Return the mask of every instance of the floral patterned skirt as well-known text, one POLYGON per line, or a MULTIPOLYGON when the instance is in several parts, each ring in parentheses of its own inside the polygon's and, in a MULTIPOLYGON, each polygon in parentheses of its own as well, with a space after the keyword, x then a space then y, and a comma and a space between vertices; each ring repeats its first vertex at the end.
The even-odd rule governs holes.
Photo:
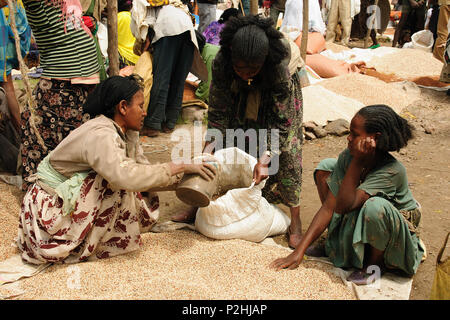
POLYGON ((148 231, 152 228, 159 216, 159 200, 156 194, 145 197, 139 193, 122 190, 114 190, 110 189, 106 180, 95 172, 91 172, 84 181, 73 213, 69 215, 63 215, 61 198, 56 195, 50 194, 35 183, 28 191, 24 197, 19 222, 17 244, 25 261, 35 264, 51 263, 75 263, 83 261, 101 259, 137 250, 141 243, 140 234, 148 231))
POLYGON ((32 185, 25 179, 30 175, 35 173, 40 162, 51 151, 74 129, 78 127, 89 119, 89 114, 83 114, 83 105, 87 97, 90 85, 76 84, 71 84, 70 81, 41 79, 35 88, 34 92, 34 96, 37 102, 35 113, 35 124, 48 150, 44 150, 38 142, 34 130, 31 129, 30 122, 30 111, 28 110, 22 113, 22 138, 21 151, 23 171, 22 174, 23 181, 22 190, 25 191, 32 185))

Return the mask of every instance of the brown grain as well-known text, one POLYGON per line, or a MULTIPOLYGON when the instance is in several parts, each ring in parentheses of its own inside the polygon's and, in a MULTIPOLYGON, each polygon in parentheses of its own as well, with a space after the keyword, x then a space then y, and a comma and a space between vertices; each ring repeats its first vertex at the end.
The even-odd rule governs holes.
POLYGON ((225 299, 229 300, 238 299, 355 299, 353 292, 344 285, 341 279, 331 273, 331 267, 322 263, 305 261, 298 269, 291 271, 284 270, 277 272, 267 266, 276 258, 285 256, 290 252, 284 249, 240 240, 217 241, 209 239, 195 232, 182 230, 174 232, 156 234, 150 233, 143 235, 143 245, 140 250, 129 254, 102 260, 71 265, 54 265, 42 273, 31 278, 22 280, 21 285, 27 291, 17 299, 225 299), (68 285, 73 277, 73 270, 78 270, 81 287, 77 290, 68 285))

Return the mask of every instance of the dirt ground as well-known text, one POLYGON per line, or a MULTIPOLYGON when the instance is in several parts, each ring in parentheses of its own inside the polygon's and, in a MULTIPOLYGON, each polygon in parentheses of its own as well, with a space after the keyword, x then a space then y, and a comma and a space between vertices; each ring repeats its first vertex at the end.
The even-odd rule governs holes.
MULTIPOLYGON (((405 165, 408 174, 409 184, 414 196, 422 204, 423 212, 420 229, 420 235, 427 247, 428 257, 420 266, 414 278, 410 299, 429 299, 436 266, 436 257, 447 233, 450 229, 450 196, 447 192, 450 188, 450 121, 450 99, 445 93, 422 89, 422 99, 406 108, 402 113, 405 118, 409 119, 416 128, 415 137, 405 149, 394 155, 405 165), (432 133, 424 133, 424 126, 432 133)), ((304 232, 309 225, 320 204, 312 176, 312 172, 320 160, 329 157, 336 157, 346 146, 346 136, 340 137, 328 137, 304 142, 303 161, 304 166, 301 211, 304 232)), ((177 142, 172 140, 170 134, 163 134, 156 138, 143 138, 144 151, 150 152, 146 155, 153 163, 169 161, 171 156, 171 151, 177 142)), ((189 207, 176 198, 175 192, 160 192, 160 222, 169 221, 172 214, 189 207)), ((23 194, 16 188, 0 182, 0 190, 11 193, 15 199, 14 207, 17 208, 23 194)), ((286 236, 277 236, 274 241, 287 247, 286 236)), ((192 130, 193 124, 183 124, 176 128, 192 130)), ((289 215, 289 210, 282 206, 283 210, 289 215)))

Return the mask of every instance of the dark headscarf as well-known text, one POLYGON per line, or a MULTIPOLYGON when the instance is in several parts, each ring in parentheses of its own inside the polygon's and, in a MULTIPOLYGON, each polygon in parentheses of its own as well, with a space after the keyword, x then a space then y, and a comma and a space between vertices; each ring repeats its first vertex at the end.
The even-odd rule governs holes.
POLYGON ((235 8, 228 8, 223 12, 218 21, 219 23, 223 24, 223 23, 227 22, 230 17, 237 17, 239 14, 239 10, 235 8))
POLYGON ((102 114, 110 118, 114 118, 115 108, 119 103, 120 101, 125 100, 130 103, 132 98, 138 91, 142 89, 142 83, 143 79, 139 76, 134 74, 126 77, 118 76, 112 76, 98 84, 94 90, 89 95, 86 102, 83 107, 85 112, 90 114, 90 117, 93 118, 98 115, 102 114))

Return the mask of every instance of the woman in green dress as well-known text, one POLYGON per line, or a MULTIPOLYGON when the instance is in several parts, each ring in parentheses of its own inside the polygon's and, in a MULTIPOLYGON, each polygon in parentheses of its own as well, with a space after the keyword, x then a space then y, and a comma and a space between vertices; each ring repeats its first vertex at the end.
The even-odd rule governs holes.
POLYGON ((414 275, 425 251, 416 233, 420 218, 420 207, 409 190, 405 167, 388 152, 397 151, 406 146, 412 135, 412 128, 409 123, 386 105, 371 105, 363 108, 356 113, 351 122, 347 148, 340 154, 338 159, 326 159, 320 163, 314 174, 317 187, 322 204, 306 233, 297 247, 289 256, 272 261, 271 267, 279 270, 283 268, 294 269, 301 263, 304 255, 327 255, 336 267, 358 269, 349 276, 348 280, 360 285, 367 284, 370 276, 367 272, 368 266, 377 265, 383 273, 386 269, 396 269, 409 276, 414 275), (328 232, 324 247, 310 246, 327 228, 328 232))

